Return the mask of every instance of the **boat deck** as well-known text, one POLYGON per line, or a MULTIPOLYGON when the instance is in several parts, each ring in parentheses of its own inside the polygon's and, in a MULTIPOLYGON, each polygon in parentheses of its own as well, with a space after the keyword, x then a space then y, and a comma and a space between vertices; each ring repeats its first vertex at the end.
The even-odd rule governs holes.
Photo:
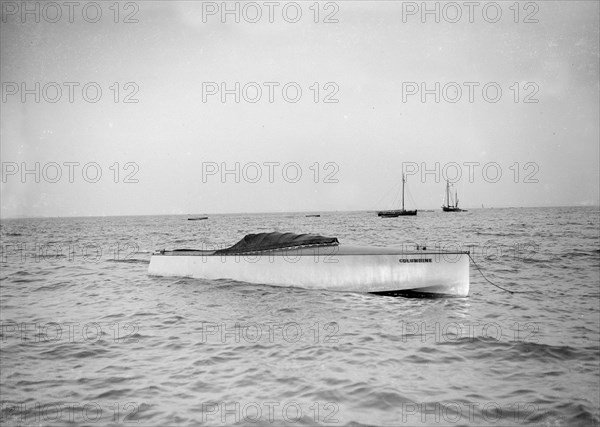
POLYGON ((219 253, 215 250, 183 249, 157 251, 152 255, 159 256, 218 256, 222 257, 229 256, 248 256, 262 254, 267 254, 273 256, 334 256, 381 255, 412 256, 432 255, 447 254, 445 255, 462 254, 468 255, 471 251, 454 251, 432 250, 423 249, 421 250, 402 248, 386 247, 371 247, 330 245, 328 246, 319 246, 297 247, 256 251, 240 253, 219 253))

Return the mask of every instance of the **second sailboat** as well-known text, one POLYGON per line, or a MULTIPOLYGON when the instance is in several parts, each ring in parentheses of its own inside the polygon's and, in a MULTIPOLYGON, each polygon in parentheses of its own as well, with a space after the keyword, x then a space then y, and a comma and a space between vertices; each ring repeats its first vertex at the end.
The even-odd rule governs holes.
POLYGON ((388 217, 409 216, 417 216, 417 210, 404 210, 404 185, 406 181, 404 174, 402 176, 402 210, 395 210, 379 211, 378 214, 379 217, 388 217))

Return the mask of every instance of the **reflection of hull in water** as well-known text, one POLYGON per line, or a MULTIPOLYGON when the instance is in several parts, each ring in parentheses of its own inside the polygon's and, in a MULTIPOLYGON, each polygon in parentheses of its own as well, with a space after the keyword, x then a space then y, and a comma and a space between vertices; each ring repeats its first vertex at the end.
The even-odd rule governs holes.
POLYGON ((417 214, 417 210, 391 210, 389 211, 379 211, 378 214, 379 217, 389 217, 408 216, 416 216, 417 214))
POLYGON ((469 252, 408 251, 394 248, 353 247, 332 245, 279 249, 251 252, 243 254, 218 254, 214 251, 192 250, 158 251, 152 255, 148 271, 150 275, 188 277, 206 279, 225 279, 278 286, 353 292, 392 294, 401 294, 405 291, 427 294, 467 296, 469 292, 469 252))

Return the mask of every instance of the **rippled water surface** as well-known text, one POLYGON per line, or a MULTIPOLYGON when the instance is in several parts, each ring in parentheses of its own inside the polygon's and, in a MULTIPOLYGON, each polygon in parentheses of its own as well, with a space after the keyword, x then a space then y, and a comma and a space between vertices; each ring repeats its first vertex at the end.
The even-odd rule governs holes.
POLYGON ((125 425, 132 420, 143 426, 256 424, 260 425, 599 425, 600 412, 600 284, 599 212, 597 208, 479 209, 463 213, 421 212, 415 218, 380 219, 373 212, 323 213, 320 218, 308 218, 303 214, 215 215, 204 221, 189 221, 183 216, 24 219, 2 220, 0 395, 3 425, 125 425), (236 282, 148 277, 147 272, 151 251, 161 248, 194 248, 231 245, 248 233, 264 231, 310 232, 339 237, 341 244, 392 246, 422 244, 435 248, 471 250, 474 260, 492 282, 520 293, 510 294, 488 284, 471 263, 471 294, 467 298, 417 299, 285 288, 236 282))

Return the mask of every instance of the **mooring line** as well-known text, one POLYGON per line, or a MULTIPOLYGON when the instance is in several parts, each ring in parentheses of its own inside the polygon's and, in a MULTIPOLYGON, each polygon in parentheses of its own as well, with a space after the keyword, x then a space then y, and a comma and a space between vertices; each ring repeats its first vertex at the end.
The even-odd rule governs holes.
POLYGON ((492 285, 498 288, 510 293, 510 294, 519 293, 527 293, 527 291, 512 291, 495 284, 485 277, 485 276, 473 258, 472 258, 470 253, 469 252, 469 257, 477 269, 485 280, 492 285))

